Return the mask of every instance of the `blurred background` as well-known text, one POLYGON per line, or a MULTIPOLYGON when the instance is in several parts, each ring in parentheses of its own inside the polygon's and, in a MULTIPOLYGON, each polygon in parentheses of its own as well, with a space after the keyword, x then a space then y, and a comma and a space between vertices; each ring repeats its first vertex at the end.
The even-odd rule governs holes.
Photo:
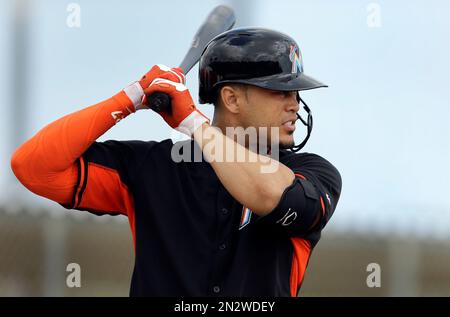
MULTIPOLYGON (((69 211, 26 190, 15 178, 10 169, 10 158, 15 148, 47 124, 64 115, 108 98, 141 76, 155 63, 178 66, 198 27, 212 8, 219 4, 227 4, 235 9, 239 26, 257 26, 276 29, 295 37, 302 51, 306 73, 328 84, 329 88, 304 92, 302 96, 313 111, 315 126, 310 140, 303 151, 316 153, 328 159, 340 170, 343 178, 343 192, 338 206, 311 258, 300 296, 450 296, 450 203, 448 192, 450 149, 450 98, 448 92, 450 22, 448 15, 450 4, 444 1, 281 0, 165 1, 105 1, 0 0, 0 187, 0 296, 127 296, 133 267, 133 248, 129 226, 126 217, 96 217, 81 211, 69 211), (68 263, 78 263, 81 268, 81 287, 69 288, 66 284, 68 263), (379 268, 380 278, 375 286, 368 282, 373 264, 379 268)), ((179 137, 156 115, 150 111, 130 116, 106 133, 100 140, 160 140, 179 137)), ((188 86, 195 97, 197 90, 197 67, 188 76, 188 86)), ((199 108, 211 117, 213 107, 205 105, 199 108)), ((295 138, 302 140, 304 131, 297 129, 295 138)))

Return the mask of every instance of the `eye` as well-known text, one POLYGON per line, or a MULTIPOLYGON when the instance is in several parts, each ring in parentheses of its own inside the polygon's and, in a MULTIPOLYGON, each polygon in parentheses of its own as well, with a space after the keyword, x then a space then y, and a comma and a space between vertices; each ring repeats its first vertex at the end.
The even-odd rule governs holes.
POLYGON ((277 95, 283 95, 283 91, 273 90, 269 91, 272 93, 270 94, 277 95))
POLYGON ((294 91, 284 91, 286 92, 282 92, 284 98, 287 99, 293 99, 291 98, 297 99, 297 93, 294 91))
POLYGON ((289 98, 297 98, 297 92, 295 91, 291 91, 287 92, 289 98))
POLYGON ((282 91, 272 90, 270 94, 278 98, 287 99, 292 98, 296 98, 297 95, 295 91, 282 91))
POLYGON ((287 93, 286 95, 287 92, 282 91, 278 91, 275 90, 271 91, 271 93, 272 95, 280 98, 284 98, 287 97, 287 93))

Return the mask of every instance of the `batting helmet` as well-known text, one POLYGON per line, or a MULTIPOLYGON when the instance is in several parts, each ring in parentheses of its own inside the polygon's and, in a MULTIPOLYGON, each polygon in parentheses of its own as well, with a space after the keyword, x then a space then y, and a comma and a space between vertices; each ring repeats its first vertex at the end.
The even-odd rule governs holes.
MULTIPOLYGON (((199 62, 199 103, 214 103, 220 86, 227 83, 236 83, 247 84, 278 91, 300 91, 328 86, 304 74, 303 63, 301 53, 297 44, 291 37, 276 31, 260 28, 241 28, 228 31, 219 35, 209 42, 204 51, 199 62)), ((309 138, 313 127, 313 119, 310 109, 297 93, 297 100, 302 103, 308 116, 305 121, 297 112, 297 117, 307 128, 307 134, 303 142, 293 147, 293 151, 298 151, 305 145, 309 138)))
POLYGON ((297 44, 291 37, 276 31, 259 28, 242 28, 228 31, 219 35, 209 42, 202 55, 199 64, 199 103, 214 103, 218 88, 221 84, 232 83, 248 84, 268 89, 284 91, 299 91, 328 86, 304 74, 301 53, 297 44))

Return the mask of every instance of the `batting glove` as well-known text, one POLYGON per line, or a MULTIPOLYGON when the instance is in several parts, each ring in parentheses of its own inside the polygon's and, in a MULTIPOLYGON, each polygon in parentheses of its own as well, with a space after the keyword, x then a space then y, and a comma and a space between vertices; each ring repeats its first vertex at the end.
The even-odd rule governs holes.
MULTIPOLYGON (((172 106, 171 113, 159 112, 159 113, 168 124, 173 128, 191 137, 196 129, 200 127, 203 123, 208 122, 209 124, 209 119, 197 109, 189 91, 183 82, 174 81, 166 78, 156 78, 144 91, 146 95, 150 95, 155 92, 160 92, 165 93, 170 96, 172 106)), ((177 73, 182 70, 176 69, 177 73)))
POLYGON ((177 83, 185 83, 185 76, 180 68, 171 68, 167 66, 163 65, 156 65, 139 80, 135 82, 124 89, 124 91, 131 101, 132 101, 135 111, 143 109, 148 109, 147 104, 147 99, 144 90, 149 87, 152 82, 157 78, 161 78, 170 80, 177 83))

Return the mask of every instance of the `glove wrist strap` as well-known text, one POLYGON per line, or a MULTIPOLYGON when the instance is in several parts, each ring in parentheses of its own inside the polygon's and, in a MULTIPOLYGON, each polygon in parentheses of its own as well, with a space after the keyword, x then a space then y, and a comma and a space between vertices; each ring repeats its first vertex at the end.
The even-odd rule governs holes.
POLYGON ((134 83, 130 85, 125 88, 124 89, 125 94, 126 94, 133 104, 135 111, 146 108, 142 103, 145 96, 144 91, 141 86, 139 82, 134 82, 134 83))
POLYGON ((207 122, 209 123, 209 120, 202 114, 198 111, 194 111, 186 117, 179 125, 175 130, 176 130, 187 135, 187 136, 191 137, 198 128, 202 125, 207 122))

